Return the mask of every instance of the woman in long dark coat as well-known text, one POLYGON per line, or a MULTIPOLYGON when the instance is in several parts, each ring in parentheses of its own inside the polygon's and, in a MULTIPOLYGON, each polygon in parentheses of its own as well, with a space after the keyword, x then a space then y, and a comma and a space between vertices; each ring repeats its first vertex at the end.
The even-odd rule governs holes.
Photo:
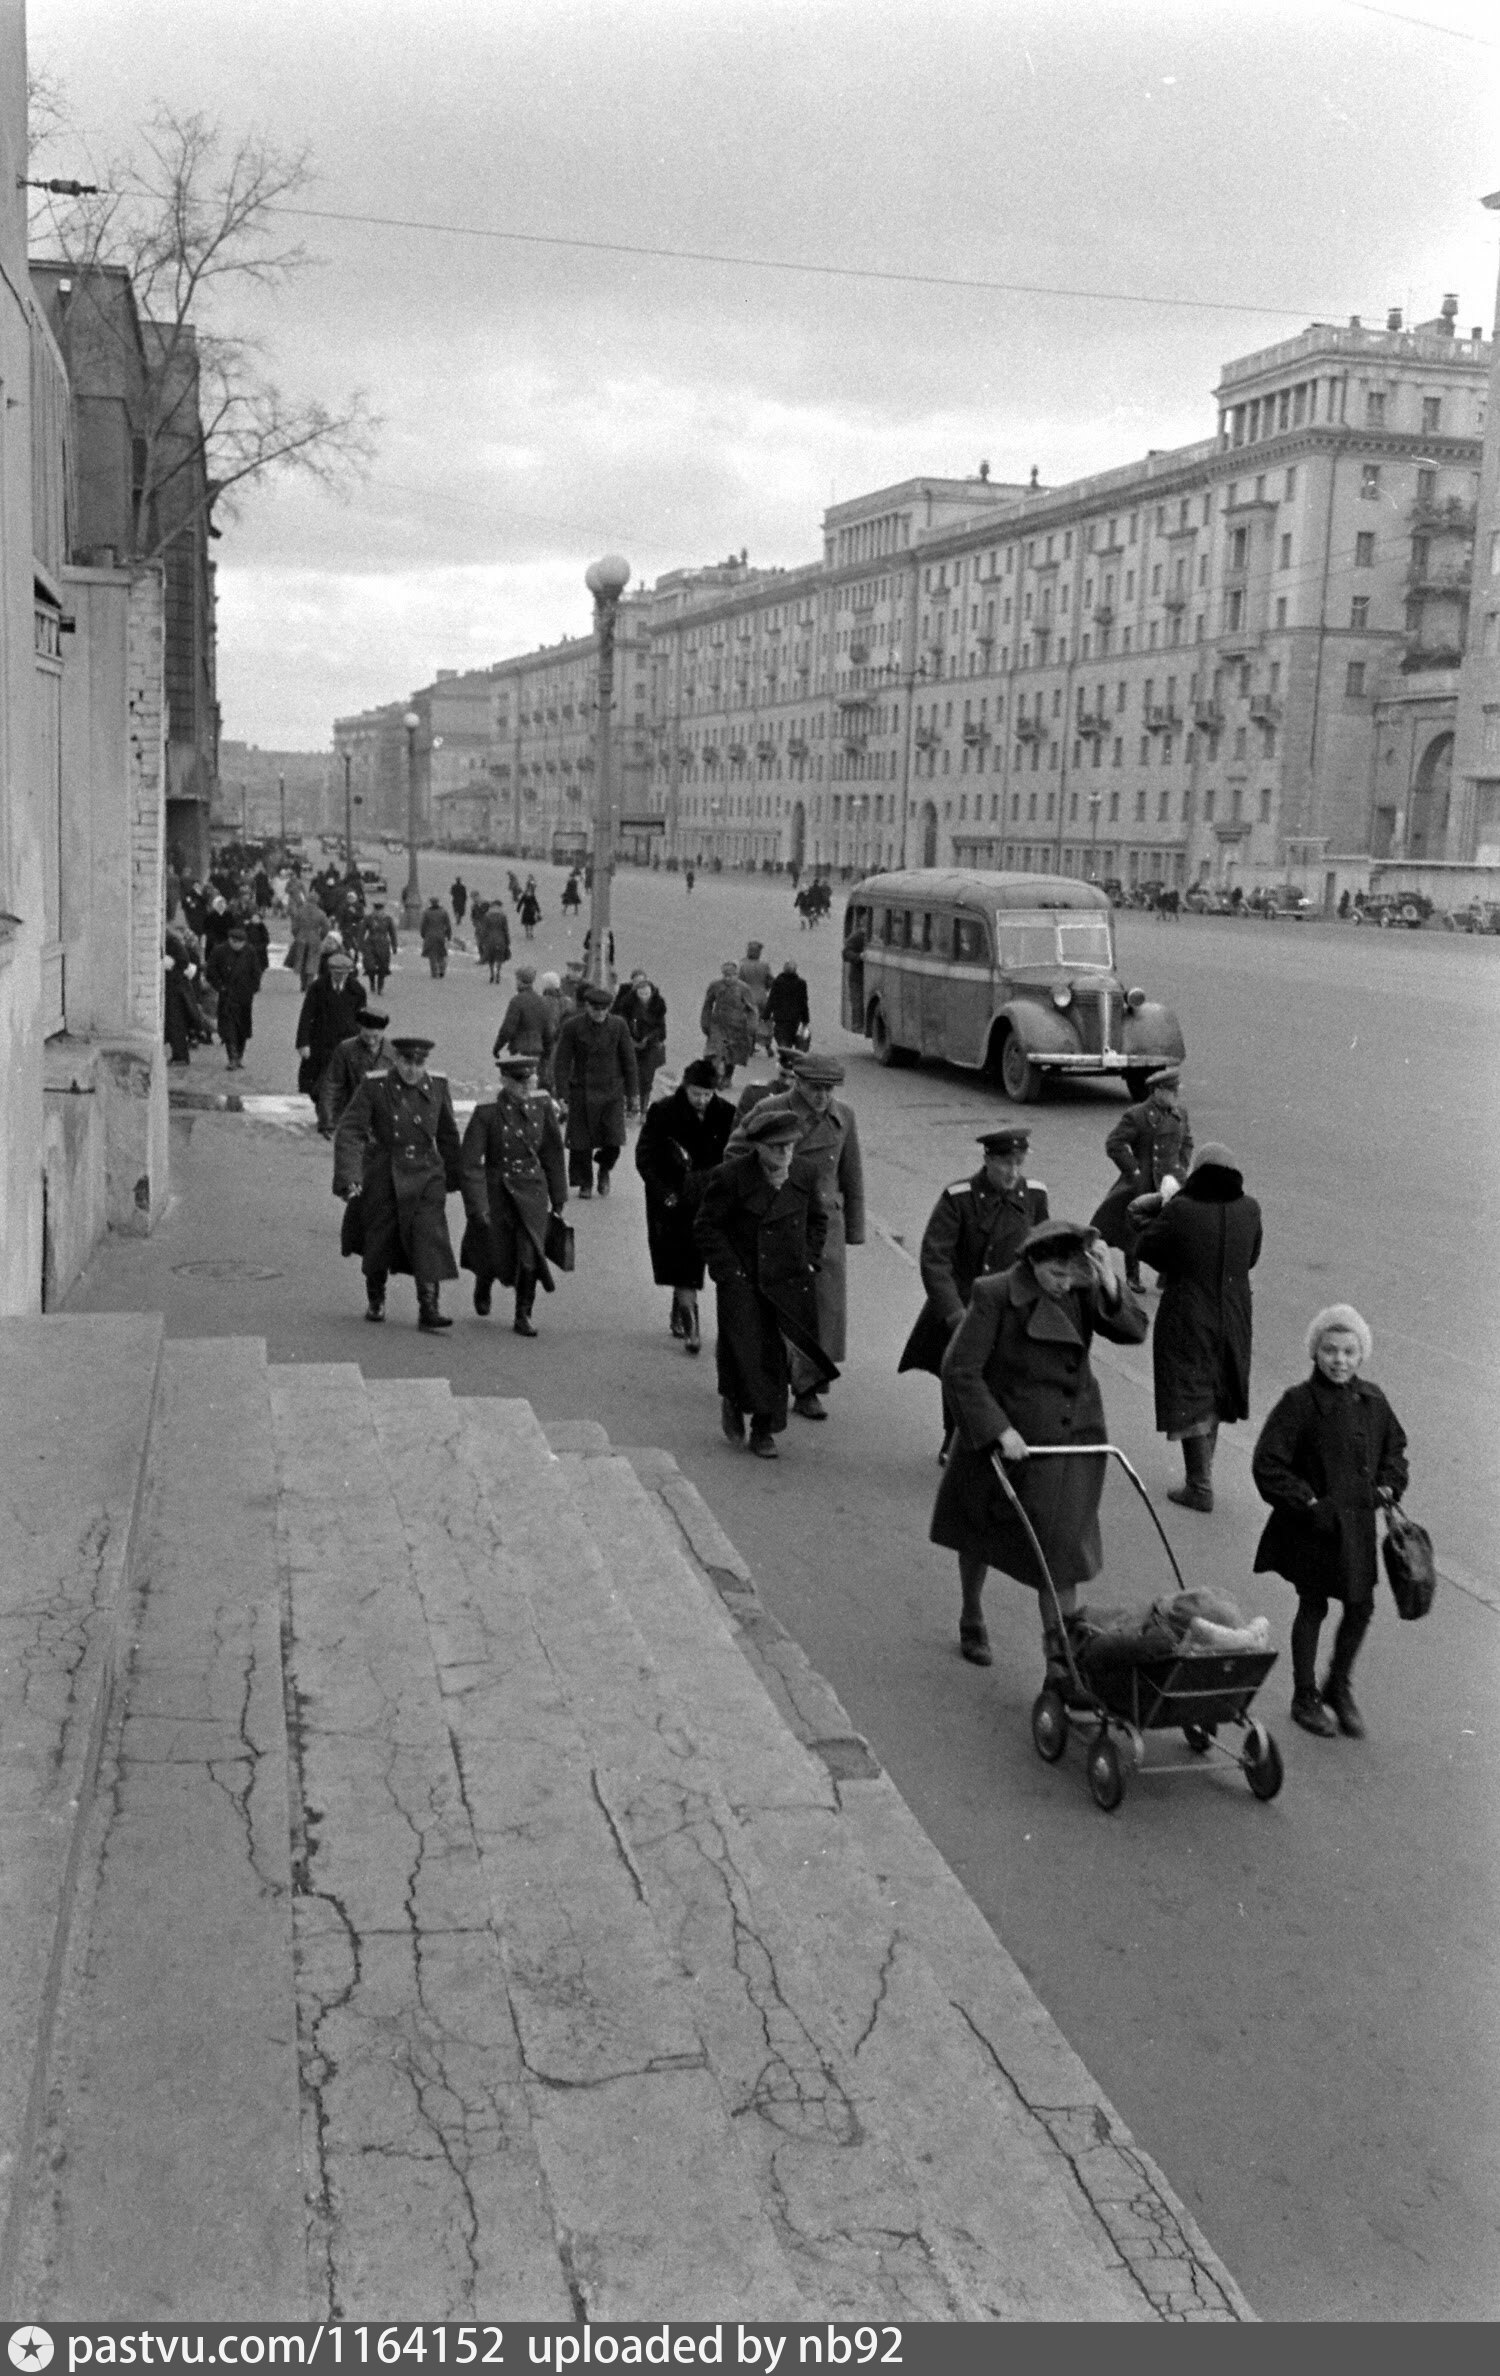
POLYGON ((297 1025, 295 1043, 300 1059, 297 1089, 317 1102, 323 1079, 339 1045, 358 1031, 358 1015, 366 999, 349 953, 336 948, 320 961, 317 975, 304 997, 297 1025))
POLYGON ((743 1443, 746 1414, 750 1419, 750 1451, 763 1459, 778 1457, 774 1437, 787 1425, 789 1375, 788 1342, 800 1348, 817 1367, 820 1381, 839 1375, 819 1344, 814 1275, 827 1231, 827 1218, 810 1188, 791 1179, 792 1147, 797 1134, 794 1117, 773 1111, 752 1114, 746 1128, 749 1147, 708 1175, 695 1224, 695 1238, 716 1284, 718 1308, 717 1366, 723 1430, 731 1442, 743 1443))
MULTIPOLYGON (((976 1665, 992 1663, 981 1603, 985 1577, 992 1566, 1041 1593, 1044 1582, 1024 1527, 993 1470, 991 1456, 997 1450, 1044 1553, 1064 1621, 1077 1613, 1076 1585, 1097 1575, 1103 1559, 1098 1514, 1106 1465, 1103 1457, 1027 1459, 1030 1446, 1107 1443, 1102 1398, 1089 1363, 1089 1346, 1096 1332, 1117 1343, 1138 1343, 1147 1335, 1147 1314, 1131 1289, 1116 1278, 1098 1233, 1082 1224, 1051 1220, 1030 1232, 1012 1268, 975 1282, 969 1305, 944 1358, 941 1376, 959 1431, 935 1501, 929 1539, 958 1553, 961 1590, 960 1649, 976 1665)), ((1041 1604, 1049 1677, 1066 1669, 1048 1597, 1041 1604)))
POLYGON ((716 1068, 705 1058, 687 1065, 677 1091, 647 1110, 636 1144, 635 1163, 645 1185, 648 1244, 655 1283, 672 1289, 670 1331, 692 1356, 702 1349, 697 1295, 704 1281, 705 1259, 694 1238, 694 1221, 708 1174, 721 1164, 736 1112, 728 1100, 716 1094, 716 1068))
POLYGON ((1189 1178, 1170 1202, 1152 1194, 1130 1206, 1131 1221, 1142 1223, 1136 1255, 1157 1272, 1163 1292, 1152 1336, 1156 1429, 1183 1447, 1185 1482, 1167 1497, 1191 1511, 1212 1512, 1212 1470, 1218 1427, 1247 1417, 1252 1341, 1251 1271, 1261 1251, 1262 1233, 1259 1203, 1244 1193, 1242 1175, 1227 1146, 1209 1142, 1196 1153, 1189 1178))
POLYGON ((1353 1307, 1335 1304, 1319 1314, 1308 1329, 1307 1349, 1314 1365, 1309 1380, 1285 1393, 1265 1421, 1253 1455, 1252 1474, 1263 1499, 1273 1506, 1254 1559, 1255 1572, 1277 1572, 1295 1584, 1300 1606, 1292 1628, 1293 1720, 1314 1735, 1364 1737, 1365 1727, 1350 1688, 1352 1666, 1373 1614, 1377 1564, 1376 1509, 1402 1496, 1408 1480, 1404 1433, 1381 1389, 1358 1374, 1372 1347, 1371 1331, 1353 1307), (1330 1669, 1320 1689, 1316 1672, 1317 1641, 1331 1599, 1343 1604, 1330 1669))

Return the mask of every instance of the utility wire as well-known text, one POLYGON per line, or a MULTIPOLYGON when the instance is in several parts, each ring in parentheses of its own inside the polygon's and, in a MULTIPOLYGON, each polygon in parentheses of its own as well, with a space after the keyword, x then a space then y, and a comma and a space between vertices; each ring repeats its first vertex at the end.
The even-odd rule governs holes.
POLYGON ((589 239, 490 227, 279 205, 267 210, 301 219, 424 232, 496 242, 656 260, 687 261, 714 266, 980 293, 1066 298, 1073 301, 1114 303, 1156 309, 1204 311, 1235 315, 1255 314, 1277 319, 1302 319, 1340 309, 1265 305, 1199 298, 1023 283, 707 251, 589 239))
POLYGON ((1500 42, 1480 34, 1373 4, 1373 0, 1343 0, 1343 5, 1362 13, 1431 32, 1439 35, 1494 49, 1500 48, 1500 42))

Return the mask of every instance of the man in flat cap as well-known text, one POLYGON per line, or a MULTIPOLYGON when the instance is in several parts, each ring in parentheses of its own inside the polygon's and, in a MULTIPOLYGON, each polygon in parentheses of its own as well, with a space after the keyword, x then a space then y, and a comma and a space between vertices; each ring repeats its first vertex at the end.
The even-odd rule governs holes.
POLYGON ((731 1442, 742 1443, 748 1415, 750 1452, 763 1459, 777 1458, 776 1436, 786 1425, 792 1354, 800 1354, 818 1384, 839 1374, 822 1349, 818 1326, 816 1272, 828 1235, 828 1220, 809 1182, 793 1178, 793 1158, 800 1127, 795 1117, 764 1102, 744 1123, 739 1143, 707 1178, 694 1224, 694 1237, 717 1287, 717 1364, 723 1430, 731 1442))
MULTIPOLYGON (((941 1378, 943 1356, 966 1311, 977 1279, 1005 1270, 1014 1261, 1028 1232, 1050 1217, 1045 1185, 1026 1178, 1024 1168, 1032 1134, 1026 1126, 1006 1125, 980 1135, 983 1163, 974 1174, 943 1189, 924 1232, 918 1263, 927 1298, 898 1363, 898 1373, 921 1369, 941 1378)), ((945 1397, 943 1459, 951 1442, 954 1422, 945 1397)))
POLYGON ((506 1007, 492 1048, 496 1062, 507 1053, 532 1056, 540 1080, 547 1079, 557 1028, 551 1009, 536 986, 536 968, 527 962, 516 966, 515 989, 506 1007))
POLYGON ((705 1053, 719 1068, 720 1087, 727 1090, 737 1066, 750 1062, 760 1034, 761 1015, 756 993, 741 977, 737 961, 730 959, 723 962, 719 978, 708 985, 700 1017, 700 1027, 705 1037, 705 1053))
POLYGON ((610 1175, 626 1142, 626 1116, 638 1111, 639 1081, 635 1051, 626 1022, 610 1012, 612 993, 603 983, 590 983, 581 990, 578 1010, 564 1020, 558 1033, 553 1061, 553 1089, 567 1108, 568 1176, 582 1201, 593 1196, 596 1167, 598 1194, 610 1193, 610 1175))
POLYGON ((344 1252, 361 1250, 367 1293, 367 1320, 384 1321, 387 1278, 392 1271, 414 1276, 422 1330, 443 1330, 453 1323, 439 1311, 439 1283, 458 1277, 445 1214, 445 1197, 461 1186, 461 1147, 447 1079, 428 1072, 426 1059, 434 1042, 410 1034, 389 1040, 389 1068, 369 1071, 343 1113, 335 1137, 334 1194, 359 1206, 357 1230, 345 1229, 344 1252))
POLYGON ((320 1132, 332 1139, 341 1117, 364 1079, 374 1069, 387 1067, 389 1060, 384 1034, 390 1018, 385 1010, 368 1002, 358 1010, 356 1032, 338 1044, 322 1081, 317 1100, 320 1132))
MULTIPOLYGON (((750 1123, 763 1113, 787 1113, 798 1125, 792 1172, 797 1182, 808 1187, 826 1219, 826 1236, 817 1277, 818 1339, 826 1363, 832 1367, 845 1359, 847 1328, 846 1247, 865 1243, 865 1212, 861 1155, 855 1113, 833 1093, 844 1078, 844 1068, 836 1058, 812 1050, 794 1057, 795 1087, 766 1097, 752 1112, 750 1123)), ((819 1422, 827 1416, 815 1367, 795 1344, 790 1351, 794 1411, 802 1418, 819 1422)), ((734 1153, 750 1124, 743 1124, 731 1136, 729 1152, 734 1153)))
POLYGON ((568 1199, 563 1141, 549 1097, 536 1091, 537 1058, 525 1053, 499 1057, 500 1088, 494 1099, 476 1104, 462 1141, 462 1185, 467 1221, 460 1252, 461 1265, 474 1273, 473 1308, 482 1318, 490 1315, 493 1280, 515 1289, 513 1332, 528 1338, 538 1334, 532 1316, 537 1284, 550 1294, 555 1285, 546 1250, 548 1217, 562 1212, 568 1199))
POLYGON ((1093 1224, 1107 1244, 1120 1247, 1125 1252, 1127 1284, 1138 1289, 1141 1283, 1137 1254, 1139 1227, 1128 1210, 1137 1197, 1160 1193, 1169 1198, 1188 1174, 1194 1145, 1188 1115, 1180 1099, 1180 1068, 1168 1066, 1149 1075, 1147 1100, 1128 1107, 1107 1137, 1105 1150, 1121 1175, 1094 1213, 1093 1224))

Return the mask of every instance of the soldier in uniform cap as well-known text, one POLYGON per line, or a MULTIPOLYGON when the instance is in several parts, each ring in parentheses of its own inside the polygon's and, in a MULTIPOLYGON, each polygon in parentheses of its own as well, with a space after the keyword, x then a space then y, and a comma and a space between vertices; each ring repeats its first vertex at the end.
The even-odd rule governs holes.
POLYGON ((610 1194, 610 1175, 626 1142, 626 1118, 638 1110, 639 1082, 636 1056, 629 1029, 620 1017, 610 1013, 612 994, 604 984, 590 983, 581 990, 579 1010, 564 1021, 558 1035, 553 1062, 553 1085, 556 1096, 567 1106, 568 1178, 583 1201, 594 1194, 595 1168, 599 1195, 610 1194))
MULTIPOLYGON (((408 1035, 391 1038, 389 1068, 369 1071, 345 1109, 335 1135, 334 1194, 358 1204, 369 1321, 384 1321, 387 1277, 393 1271, 415 1277, 422 1330, 445 1329, 453 1323, 439 1311, 439 1283, 458 1276, 445 1214, 445 1197, 461 1186, 461 1147, 447 1079, 427 1072, 426 1059, 434 1043, 428 1038, 408 1035)), ((357 1250, 346 1216, 345 1253, 357 1250)))
POLYGON ((716 1285, 718 1312, 717 1365, 723 1430, 732 1443, 743 1443, 748 1415, 751 1453, 766 1460, 778 1457, 775 1437, 786 1425, 791 1354, 799 1351, 820 1384, 839 1374, 823 1350, 819 1334, 815 1276, 828 1236, 828 1218, 811 1182, 795 1178, 793 1159, 800 1126, 795 1116, 764 1101, 746 1120, 724 1162, 707 1177, 694 1225, 694 1237, 716 1285))
POLYGON ((375 1068, 387 1066, 389 1059, 384 1034, 390 1018, 385 1010, 368 1003, 358 1010, 356 1033, 338 1043, 319 1091, 317 1101, 320 1132, 332 1139, 339 1120, 365 1077, 375 1068))
MULTIPOLYGON (((794 1180, 810 1187, 827 1220, 826 1237, 816 1281, 819 1348, 829 1368, 845 1359, 847 1324, 846 1247, 865 1243, 865 1213, 861 1154, 856 1120, 852 1108, 832 1094, 846 1077, 838 1059, 811 1050, 794 1058, 795 1086, 789 1093, 775 1092, 759 1102, 746 1122, 738 1123, 727 1152, 735 1153, 761 1114, 789 1114, 798 1126, 793 1168, 794 1180)), ((794 1411, 805 1420, 822 1421, 828 1416, 819 1390, 824 1381, 801 1347, 793 1343, 790 1353, 794 1411)))
POLYGON ((1092 1224, 1107 1243, 1125 1251, 1127 1284, 1138 1289, 1141 1284, 1137 1253, 1140 1228, 1128 1209, 1137 1198, 1160 1193, 1169 1198, 1188 1174, 1194 1145, 1187 1112, 1180 1102, 1180 1069, 1166 1066, 1148 1076, 1146 1101, 1128 1107, 1108 1136, 1105 1149, 1121 1176, 1096 1210, 1092 1224))
MULTIPOLYGON (((921 1244, 920 1272, 928 1296, 898 1363, 898 1372, 921 1369, 941 1378, 943 1355, 968 1306, 975 1280, 1009 1268, 1029 1230, 1050 1217, 1046 1187, 1023 1176, 1031 1134, 1027 1127, 1008 1125, 980 1135, 984 1160, 978 1172, 945 1188, 929 1219, 921 1244)), ((943 1405, 944 1437, 940 1459, 946 1459, 955 1424, 945 1396, 943 1405)))
POLYGON ((514 1332, 524 1337, 537 1336, 532 1313, 538 1283, 550 1294, 555 1284, 545 1249, 549 1215, 562 1213, 567 1201, 566 1165, 562 1138, 549 1097, 536 1091, 537 1057, 524 1053, 499 1058, 500 1086, 494 1100, 477 1104, 462 1141, 462 1185, 467 1221, 460 1252, 461 1265, 474 1273, 473 1308, 482 1317, 490 1315, 492 1281, 515 1287, 514 1332))

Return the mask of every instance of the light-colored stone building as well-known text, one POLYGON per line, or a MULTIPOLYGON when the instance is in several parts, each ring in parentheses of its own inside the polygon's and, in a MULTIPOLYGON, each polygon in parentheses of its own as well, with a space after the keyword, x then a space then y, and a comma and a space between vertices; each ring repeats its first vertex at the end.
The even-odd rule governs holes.
MULTIPOLYGON (((1500 291, 1497 287, 1489 392, 1477 505, 1474 572, 1467 637, 1459 675, 1455 714, 1453 856, 1500 868, 1500 291)), ((1482 200, 1486 208, 1500 213, 1500 190, 1482 200)))

